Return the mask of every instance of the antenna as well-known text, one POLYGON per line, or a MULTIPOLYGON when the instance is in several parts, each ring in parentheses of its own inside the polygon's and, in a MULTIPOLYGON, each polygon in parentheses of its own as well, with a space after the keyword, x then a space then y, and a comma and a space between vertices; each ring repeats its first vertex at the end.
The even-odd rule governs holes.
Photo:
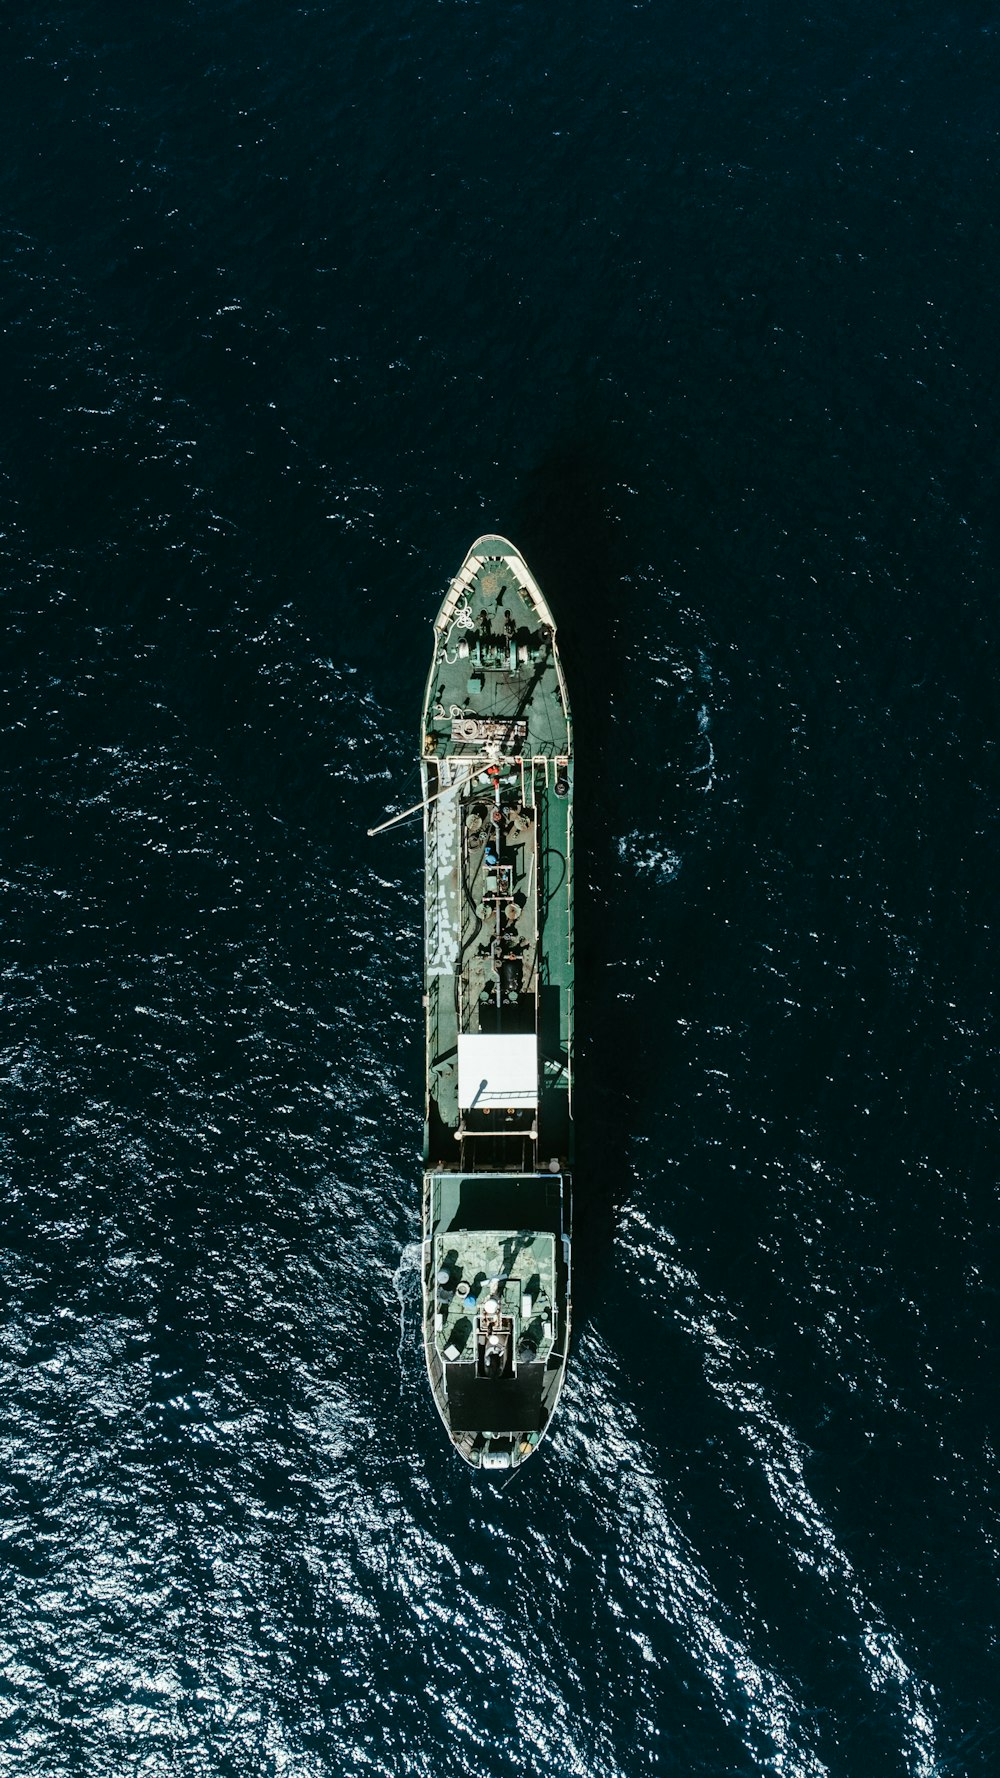
POLYGON ((485 775, 484 769, 473 769, 464 778, 456 779, 454 783, 445 786, 429 797, 396 814, 380 824, 367 830, 368 837, 372 837, 422 811, 431 804, 451 791, 455 790, 472 781, 477 777, 485 775))

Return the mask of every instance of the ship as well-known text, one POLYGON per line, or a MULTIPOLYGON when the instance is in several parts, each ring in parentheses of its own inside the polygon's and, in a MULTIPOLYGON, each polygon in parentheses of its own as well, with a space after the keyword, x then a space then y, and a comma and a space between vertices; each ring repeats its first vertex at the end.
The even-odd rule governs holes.
POLYGON ((482 1470, 516 1469, 534 1453, 549 1428, 563 1384, 570 1344, 573 1127, 573 752, 571 712, 552 614, 524 559, 508 539, 491 535, 478 538, 449 586, 436 619, 421 727, 425 878, 424 973, 426 1088, 422 1231, 422 1335, 432 1396, 454 1448, 467 1463, 482 1470))

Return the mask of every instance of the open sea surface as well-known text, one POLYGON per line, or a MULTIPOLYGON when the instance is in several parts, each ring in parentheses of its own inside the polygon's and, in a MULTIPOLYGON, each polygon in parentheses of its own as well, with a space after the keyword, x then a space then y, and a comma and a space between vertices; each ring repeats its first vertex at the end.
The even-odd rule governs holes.
POLYGON ((997 1121, 1000 270, 1000 12, 984 3, 492 1, 47 0, 7 10, 0 31, 2 276, 0 901, 2 1061, 1 1778, 668 1778, 995 1778, 1000 1771, 997 1121), (433 614, 471 541, 495 527, 520 546, 556 611, 577 721, 579 1130, 574 1353, 559 1416, 540 1456, 504 1488, 452 1456, 425 1383, 418 1334, 422 865, 419 823, 369 841, 365 830, 418 795, 414 758, 433 614))

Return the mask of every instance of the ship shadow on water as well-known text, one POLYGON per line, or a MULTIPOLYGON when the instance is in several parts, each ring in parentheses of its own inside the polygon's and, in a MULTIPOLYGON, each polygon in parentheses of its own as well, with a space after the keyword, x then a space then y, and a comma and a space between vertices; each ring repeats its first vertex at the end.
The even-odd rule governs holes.
MULTIPOLYGON (((627 536, 614 518, 612 489, 618 479, 610 438, 605 445, 592 441, 555 446, 525 482, 513 533, 551 605, 558 629, 574 721, 575 1120, 573 1313, 577 1331, 586 1322, 599 1296, 619 1211, 634 1184, 629 1137, 634 1111, 655 1095, 671 1037, 660 1034, 654 1050, 648 1035, 662 1013, 663 989, 631 970, 625 985, 618 965, 642 916, 640 884, 623 880, 617 837, 621 833, 620 787, 635 745, 615 726, 614 713, 626 708, 630 694, 626 645, 632 623, 627 536)), ((657 788, 658 814, 672 832, 684 823, 681 809, 670 806, 669 773, 662 773, 657 788)))

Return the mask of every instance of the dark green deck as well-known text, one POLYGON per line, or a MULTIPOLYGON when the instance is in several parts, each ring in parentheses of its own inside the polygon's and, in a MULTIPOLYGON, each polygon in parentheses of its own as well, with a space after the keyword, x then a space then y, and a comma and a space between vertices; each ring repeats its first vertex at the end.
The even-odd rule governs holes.
POLYGON ((506 539, 480 538, 447 592, 435 625, 435 650, 424 701, 421 756, 425 803, 425 975, 427 1095, 425 1131, 424 1252, 425 1347, 435 1400, 456 1444, 469 1461, 491 1465, 522 1460, 547 1426, 564 1374, 569 1328, 569 1172, 572 1163, 573 991, 573 758, 571 717, 552 616, 524 561, 506 539), (463 1267, 481 1263, 482 1230, 499 1250, 512 1239, 546 1250, 553 1313, 549 1324, 510 1299, 509 1326, 535 1360, 500 1378, 472 1372, 488 1331, 475 1309, 468 1324, 435 1282, 444 1254, 438 1238, 445 1229, 463 1267), (521 1088, 506 1067, 484 1059, 497 1038, 506 1056, 523 1046, 528 1080, 521 1088), (481 1070, 499 1085, 481 1105, 474 1087, 481 1070), (467 1082, 460 1105, 459 1038, 467 1082))
POLYGON ((572 874, 572 726, 550 611, 517 552, 502 538, 480 539, 449 591, 435 627, 436 644, 423 713, 423 766, 428 807, 426 819, 427 917, 425 935, 425 989, 427 997, 427 1161, 444 1167, 469 1164, 449 1146, 460 1123, 457 1095, 457 1042, 459 1031, 479 1031, 484 990, 496 972, 481 954, 487 874, 482 837, 492 790, 488 767, 499 767, 504 800, 519 804, 504 835, 512 903, 521 903, 514 928, 521 943, 521 999, 538 1002, 520 1013, 504 1012, 509 1027, 539 1029, 540 1103, 532 1155, 567 1166, 571 1160, 573 1027, 572 874))

